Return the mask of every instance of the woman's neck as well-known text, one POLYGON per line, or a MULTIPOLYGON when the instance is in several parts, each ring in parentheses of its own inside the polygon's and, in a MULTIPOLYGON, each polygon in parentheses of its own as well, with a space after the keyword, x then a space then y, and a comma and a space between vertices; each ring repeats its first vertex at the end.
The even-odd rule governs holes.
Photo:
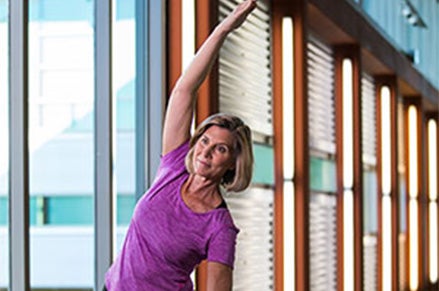
POLYGON ((221 196, 218 183, 206 179, 195 175, 190 175, 188 179, 184 184, 182 190, 182 198, 189 208, 196 212, 206 212, 215 208, 222 203, 222 196, 221 196))

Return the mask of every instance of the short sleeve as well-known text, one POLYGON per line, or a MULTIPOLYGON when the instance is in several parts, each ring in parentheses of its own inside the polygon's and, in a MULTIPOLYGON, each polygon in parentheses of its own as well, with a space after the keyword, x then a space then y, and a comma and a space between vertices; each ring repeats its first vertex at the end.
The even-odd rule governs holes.
POLYGON ((161 188, 183 174, 183 173, 187 173, 185 165, 185 159, 187 154, 189 150, 189 142, 186 142, 181 145, 168 153, 162 156, 161 157, 159 167, 158 167, 153 185, 150 188, 146 193, 152 198, 156 195, 154 193, 158 193, 161 188))
POLYGON ((185 159, 187 154, 189 150, 189 140, 163 156, 161 156, 160 163, 156 177, 159 178, 164 175, 168 175, 171 173, 178 173, 174 170, 180 170, 185 169, 185 159))
POLYGON ((161 157, 161 163, 165 165, 172 163, 176 161, 182 161, 184 162, 185 157, 189 150, 189 141, 187 141, 182 144, 161 157))
POLYGON ((235 252, 236 240, 238 232, 238 229, 231 227, 224 227, 212 236, 208 248, 207 260, 213 262, 217 262, 222 263, 234 269, 235 252))

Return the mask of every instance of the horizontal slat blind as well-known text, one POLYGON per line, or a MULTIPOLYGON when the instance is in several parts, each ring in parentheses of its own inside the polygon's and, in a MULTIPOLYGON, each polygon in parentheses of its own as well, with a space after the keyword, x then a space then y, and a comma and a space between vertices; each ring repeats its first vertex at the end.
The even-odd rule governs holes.
POLYGON ((309 120, 309 130, 310 148, 316 150, 331 154, 335 154, 335 115, 334 92, 334 73, 333 54, 331 48, 310 37, 307 46, 308 83, 309 120))
POLYGON ((399 273, 399 290, 407 290, 409 284, 406 271, 408 268, 407 263, 408 265, 407 250, 408 246, 407 235, 404 233, 400 233, 398 237, 398 247, 399 257, 398 261, 399 273))
MULTIPOLYGON (((398 148, 397 155, 398 153, 398 173, 400 177, 401 182, 406 179, 406 154, 405 156, 406 150, 405 140, 406 138, 406 130, 404 124, 404 120, 406 119, 405 114, 404 103, 403 98, 399 97, 397 105, 397 120, 398 148)), ((404 191, 406 189, 401 188, 400 191, 404 191)), ((406 226, 404 226, 402 230, 406 230, 406 226)), ((401 211, 405 211, 402 208, 401 211)))
POLYGON ((364 201, 363 206, 365 228, 363 238, 363 284, 364 290, 377 290, 377 277, 378 271, 376 230, 372 223, 378 221, 377 202, 377 190, 371 182, 365 177, 376 180, 376 165, 377 161, 376 154, 377 133, 376 124, 376 104, 375 87, 373 79, 370 75, 363 73, 361 80, 361 109, 362 131, 361 141, 362 143, 362 159, 364 167, 363 180, 364 178, 363 197, 364 201))
MULTIPOLYGON (((219 111, 232 114, 240 117, 249 125, 252 130, 254 140, 259 142, 259 146, 254 146, 255 164, 265 159, 264 153, 257 150, 263 147, 269 150, 272 146, 269 141, 273 135, 272 112, 271 50, 270 7, 268 0, 260 0, 256 8, 241 27, 229 35, 220 51, 219 60, 219 111)), ((238 236, 236 253, 235 268, 233 274, 233 290, 273 290, 274 286, 273 243, 273 208, 274 192, 271 185, 267 185, 270 189, 254 186, 241 193, 231 194, 225 197, 236 224, 241 231, 238 236)), ((230 0, 219 0, 219 15, 220 21, 242 1, 230 0)), ((268 177, 273 174, 268 172, 273 167, 259 164, 256 168, 258 174, 268 177)))
MULTIPOLYGON (((240 117, 251 127, 253 131, 261 134, 265 136, 273 136, 272 115, 272 92, 271 69, 271 60, 270 13, 268 1, 258 1, 258 7, 248 18, 241 28, 238 29, 228 36, 220 52, 219 63, 219 108, 221 112, 231 113, 240 117)), ((220 20, 222 19, 234 9, 239 2, 231 0, 221 0, 219 3, 219 10, 220 20)))
POLYGON ((378 265, 377 256, 377 235, 364 235, 363 238, 363 258, 364 256, 363 265, 364 279, 363 290, 377 290, 377 263, 378 265))
POLYGON ((336 235, 337 231, 336 226, 336 196, 315 192, 311 193, 309 214, 310 218, 309 230, 310 256, 310 286, 312 291, 324 291, 337 290, 337 281, 336 270, 337 264, 336 235))
MULTIPOLYGON (((399 232, 398 237, 399 251, 399 290, 408 290, 409 280, 407 272, 409 260, 408 256, 408 248, 409 244, 408 237, 408 221, 407 217, 408 215, 406 206, 408 193, 406 187, 399 187, 398 191, 399 209, 399 232)), ((405 119, 406 121, 404 99, 398 96, 397 111, 398 143, 398 178, 400 185, 407 185, 407 171, 406 167, 407 163, 405 154, 407 149, 405 143, 406 136, 405 119)))
POLYGON ((236 225, 240 230, 237 243, 235 267, 233 274, 234 290, 273 290, 273 206, 274 191, 270 189, 257 188, 253 187, 241 193, 231 194, 225 197, 236 225))
POLYGON ((361 102, 362 126, 362 148, 363 152, 362 155, 363 163, 372 166, 376 166, 376 141, 377 143, 376 134, 376 107, 375 86, 372 77, 366 74, 363 74, 361 82, 361 86, 362 98, 361 102))
MULTIPOLYGON (((331 163, 336 151, 335 137, 334 66, 333 54, 331 48, 310 35, 307 45, 307 68, 308 90, 309 145, 312 157, 315 153, 324 154, 322 159, 331 163)), ((314 190, 310 195, 309 210, 310 278, 310 287, 311 291, 325 290, 336 290, 337 284, 336 268, 337 264, 337 245, 336 236, 337 232, 336 213, 336 196, 331 193, 321 193, 314 190)), ((329 173, 325 173, 321 179, 326 179, 330 177, 329 173)))

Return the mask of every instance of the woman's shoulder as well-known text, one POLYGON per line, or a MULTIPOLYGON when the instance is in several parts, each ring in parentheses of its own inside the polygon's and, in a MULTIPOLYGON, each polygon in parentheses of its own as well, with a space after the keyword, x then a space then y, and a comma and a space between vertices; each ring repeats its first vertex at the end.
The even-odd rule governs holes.
POLYGON ((161 156, 160 163, 156 173, 154 181, 151 186, 145 194, 150 197, 149 199, 153 196, 158 192, 167 187, 175 187, 175 183, 179 184, 181 180, 186 179, 188 174, 185 164, 185 158, 189 149, 189 142, 186 142, 165 155, 161 156))
POLYGON ((184 159, 189 151, 190 147, 189 143, 189 139, 184 142, 164 155, 161 155, 161 163, 165 163, 174 162, 177 160, 181 159, 185 160, 184 159))
POLYGON ((186 169, 185 164, 185 160, 186 156, 189 151, 190 147, 189 145, 189 141, 187 141, 182 144, 176 148, 172 150, 166 154, 161 156, 160 161, 159 167, 157 173, 157 178, 164 174, 168 174, 169 171, 175 172, 176 171, 183 171, 186 169))

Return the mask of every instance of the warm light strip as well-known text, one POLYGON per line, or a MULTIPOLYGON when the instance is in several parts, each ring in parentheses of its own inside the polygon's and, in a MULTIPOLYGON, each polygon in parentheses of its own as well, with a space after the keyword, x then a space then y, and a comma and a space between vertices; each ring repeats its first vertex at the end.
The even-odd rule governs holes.
POLYGON ((408 110, 408 130, 409 128, 408 136, 409 146, 408 144, 409 164, 409 196, 413 198, 417 198, 418 196, 418 145, 417 147, 418 139, 418 129, 417 114, 417 110, 415 106, 411 105, 408 110))
POLYGON ((391 202, 391 197, 387 195, 382 197, 382 258, 383 256, 382 263, 382 291, 392 291, 392 253, 391 238, 392 228, 391 219, 392 215, 391 202))
POLYGON ((388 291, 392 290, 392 241, 391 237, 392 229, 391 216, 392 218, 391 198, 390 193, 391 195, 391 96, 389 86, 383 86, 380 91, 381 117, 381 163, 382 199, 382 291, 388 291))
POLYGON ((430 202, 429 205, 429 263, 429 276, 431 283, 436 283, 438 280, 438 270, 439 266, 438 259, 438 247, 439 243, 438 230, 438 217, 437 206, 438 208, 437 202, 430 202))
POLYGON ((409 247, 410 245, 409 252, 409 267, 410 271, 409 278, 409 282, 410 290, 417 290, 419 285, 418 278, 418 246, 418 203, 416 199, 411 198, 409 204, 409 247))
POLYGON ((347 58, 342 61, 342 98, 343 106, 342 110, 343 126, 343 184, 345 191, 344 190, 343 209, 343 237, 344 241, 343 246, 344 273, 343 277, 344 283, 344 290, 354 290, 354 242, 354 232, 353 219, 354 215, 353 210, 353 194, 352 190, 353 184, 353 104, 353 72, 352 61, 347 58))
POLYGON ((353 74, 352 61, 349 59, 344 59, 342 65, 342 73, 343 111, 343 179, 343 184, 345 189, 351 189, 353 186, 353 74))
MULTIPOLYGON (((181 15, 182 19, 181 32, 182 47, 181 56, 182 56, 181 67, 182 72, 184 72, 193 60, 195 52, 195 0, 181 0, 182 9, 182 13, 181 15)), ((194 285, 194 289, 196 290, 196 271, 191 272, 191 279, 194 285)), ((196 123, 195 120, 195 112, 192 119, 191 128, 191 135, 195 130, 196 123)))
POLYGON ((350 190, 345 190, 343 198, 343 242, 344 252, 343 256, 344 262, 344 290, 354 290, 354 281, 355 277, 354 272, 354 235, 353 212, 353 192, 350 190))
POLYGON ((293 179, 294 175, 294 101, 294 94, 293 90, 294 86, 293 57, 293 23, 291 17, 284 17, 282 20, 282 74, 283 114, 283 170, 284 178, 288 180, 293 179))
POLYGON ((382 187, 382 193, 385 195, 390 195, 391 191, 391 130, 390 107, 390 89, 386 86, 381 87, 381 97, 380 95, 381 103, 381 165, 382 187))
POLYGON ((182 72, 186 69, 191 62, 194 56, 195 50, 195 0, 182 0, 182 23, 181 27, 182 39, 182 72))
POLYGON ((429 239, 429 276, 431 283, 436 283, 438 280, 438 271, 439 267, 438 256, 439 241, 438 230, 438 209, 437 198, 438 192, 437 179, 438 175, 437 170, 437 153, 438 149, 437 140, 437 122, 433 119, 428 120, 428 161, 429 201, 429 231, 428 235, 429 239))
POLYGON ((283 193, 283 247, 284 267, 283 265, 284 290, 295 290, 295 236, 294 187, 293 179, 294 177, 294 73, 293 69, 294 63, 293 53, 294 49, 293 38, 293 22, 291 17, 284 17, 282 20, 282 69, 283 119, 283 169, 284 181, 283 193))
POLYGON ((437 179, 438 175, 437 168, 438 170, 437 159, 438 146, 437 143, 437 125, 436 120, 430 119, 428 123, 428 158, 429 192, 429 199, 433 201, 437 201, 438 189, 438 184, 437 179))
POLYGON ((283 247, 284 256, 283 254, 284 260, 283 272, 284 280, 284 290, 295 290, 295 235, 295 228, 294 209, 295 205, 294 200, 294 187, 293 182, 285 181, 283 191, 284 191, 283 200, 283 241, 284 249, 283 247))

